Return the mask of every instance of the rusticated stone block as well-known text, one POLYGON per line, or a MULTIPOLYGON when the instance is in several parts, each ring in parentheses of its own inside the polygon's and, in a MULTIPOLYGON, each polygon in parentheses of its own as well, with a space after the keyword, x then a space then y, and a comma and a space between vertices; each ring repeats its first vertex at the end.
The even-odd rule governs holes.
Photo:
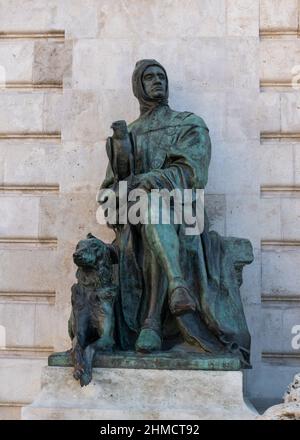
POLYGON ((68 77, 71 75, 72 59, 72 42, 68 41, 64 43, 59 43, 54 41, 42 40, 40 41, 36 41, 34 45, 33 72, 33 83, 62 83, 65 76, 68 77))
POLYGON ((260 23, 261 29, 297 29, 298 25, 298 0, 260 0, 260 23))

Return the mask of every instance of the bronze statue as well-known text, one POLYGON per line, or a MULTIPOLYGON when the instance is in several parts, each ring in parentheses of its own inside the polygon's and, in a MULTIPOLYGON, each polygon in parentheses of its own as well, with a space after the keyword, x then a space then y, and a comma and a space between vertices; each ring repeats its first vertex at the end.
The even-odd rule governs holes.
MULTIPOLYGON (((175 219, 175 205, 170 203, 170 223, 142 221, 138 223, 120 221, 121 213, 132 208, 132 203, 125 204, 119 192, 122 183, 126 182, 128 194, 134 189, 145 193, 148 212, 161 219, 166 209, 164 204, 154 207, 151 198, 152 190, 190 190, 192 194, 191 204, 194 211, 197 201, 197 190, 204 189, 207 183, 211 151, 209 131, 203 119, 190 112, 176 112, 168 106, 169 85, 167 74, 163 66, 154 59, 137 61, 132 78, 133 93, 140 103, 140 117, 128 125, 123 120, 112 123, 113 136, 108 138, 106 148, 109 160, 106 176, 101 186, 99 202, 107 209, 109 198, 115 198, 115 219, 108 219, 108 225, 115 231, 116 237, 112 245, 106 245, 92 236, 79 243, 73 259, 80 269, 77 274, 78 284, 72 287, 72 316, 70 321, 74 375, 85 386, 91 379, 91 370, 95 353, 114 349, 123 354, 134 351, 138 353, 155 353, 158 358, 162 352, 198 353, 208 355, 230 355, 238 357, 245 368, 250 366, 250 337, 239 292, 242 281, 242 268, 253 261, 252 245, 248 240, 230 237, 221 237, 217 232, 209 230, 209 220, 204 212, 204 228, 197 234, 187 234, 187 222, 178 223, 175 219), (112 267, 115 263, 118 275, 113 279, 112 267)), ((63 364, 58 355, 51 360, 63 364)))
MULTIPOLYGON (((119 250, 119 294, 115 304, 117 346, 124 351, 134 349, 139 352, 149 352, 184 347, 210 353, 228 351, 236 353, 247 363, 249 362, 250 338, 240 297, 241 268, 253 260, 251 243, 247 240, 222 238, 217 232, 209 231, 209 220, 205 217, 205 227, 200 235, 185 235, 185 224, 122 224, 117 223, 108 225, 116 231, 115 245, 119 250)), ((208 129, 204 121, 193 113, 173 111, 168 104, 169 87, 167 73, 161 64, 154 60, 142 60, 137 62, 132 79, 133 92, 140 104, 140 117, 129 125, 124 148, 121 141, 114 150, 115 135, 107 140, 107 149, 110 160, 102 189, 110 189, 117 194, 120 180, 127 180, 129 190, 140 188, 150 194, 152 189, 204 189, 207 182, 211 151, 211 146, 208 129), (118 150, 126 166, 117 171, 112 152, 118 150), (131 151, 127 152, 129 138, 131 142, 131 151)), ((120 202, 117 209, 121 209, 120 202)))

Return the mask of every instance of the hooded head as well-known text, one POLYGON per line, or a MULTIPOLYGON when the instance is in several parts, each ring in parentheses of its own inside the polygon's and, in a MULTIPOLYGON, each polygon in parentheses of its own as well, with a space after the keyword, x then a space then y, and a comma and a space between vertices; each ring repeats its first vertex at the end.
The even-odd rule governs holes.
POLYGON ((140 108, 141 114, 145 113, 152 110, 159 105, 168 105, 168 79, 167 74, 163 66, 155 60, 151 59, 145 59, 137 62, 132 76, 132 84, 134 96, 137 98, 140 104, 140 108), (151 96, 145 91, 145 85, 146 77, 143 82, 144 74, 147 68, 150 72, 150 67, 154 67, 158 68, 164 73, 165 79, 165 89, 162 93, 158 93, 151 96))

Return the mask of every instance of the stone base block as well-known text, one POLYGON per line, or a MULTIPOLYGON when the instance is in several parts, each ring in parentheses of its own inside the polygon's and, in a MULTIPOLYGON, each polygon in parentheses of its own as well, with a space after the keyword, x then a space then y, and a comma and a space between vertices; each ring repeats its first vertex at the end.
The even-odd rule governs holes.
POLYGON ((66 367, 45 367, 42 376, 42 389, 35 401, 30 405, 22 408, 22 419, 29 420, 43 419, 50 420, 56 419, 63 420, 85 419, 90 420, 147 420, 222 419, 255 419, 257 413, 246 405, 243 398, 242 381, 242 371, 168 370, 133 369, 119 368, 93 368, 93 380, 89 386, 81 388, 79 383, 72 377, 72 368, 66 367))

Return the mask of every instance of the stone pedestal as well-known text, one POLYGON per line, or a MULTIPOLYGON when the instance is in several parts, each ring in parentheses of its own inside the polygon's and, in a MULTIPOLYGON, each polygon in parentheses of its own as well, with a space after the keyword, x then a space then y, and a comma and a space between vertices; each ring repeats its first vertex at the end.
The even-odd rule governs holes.
POLYGON ((103 420, 150 419, 154 420, 207 419, 254 419, 257 414, 247 406, 243 399, 242 380, 242 371, 171 370, 162 369, 98 368, 93 368, 93 380, 89 386, 83 388, 72 378, 72 367, 44 367, 42 375, 42 389, 35 401, 31 405, 22 408, 22 419, 28 420, 39 419, 56 419, 63 420, 76 419, 103 420))

